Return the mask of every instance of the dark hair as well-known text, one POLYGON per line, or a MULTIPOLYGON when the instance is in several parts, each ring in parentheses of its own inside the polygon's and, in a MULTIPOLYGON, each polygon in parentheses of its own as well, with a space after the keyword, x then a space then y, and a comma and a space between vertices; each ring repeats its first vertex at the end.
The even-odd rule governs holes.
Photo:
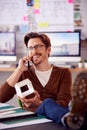
POLYGON ((31 32, 31 33, 26 34, 24 38, 24 42, 27 48, 28 41, 31 39, 36 38, 40 38, 43 43, 44 45, 45 43, 46 48, 47 48, 51 46, 51 44, 50 40, 48 36, 44 34, 35 32, 31 32))

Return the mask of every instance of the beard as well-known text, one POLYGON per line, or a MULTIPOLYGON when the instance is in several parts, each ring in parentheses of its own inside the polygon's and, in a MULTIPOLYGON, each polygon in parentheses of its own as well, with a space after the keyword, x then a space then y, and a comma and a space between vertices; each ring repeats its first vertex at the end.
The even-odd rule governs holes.
POLYGON ((41 58, 42 54, 40 53, 35 53, 32 58, 32 61, 34 65, 37 65, 41 63, 42 62, 41 58))

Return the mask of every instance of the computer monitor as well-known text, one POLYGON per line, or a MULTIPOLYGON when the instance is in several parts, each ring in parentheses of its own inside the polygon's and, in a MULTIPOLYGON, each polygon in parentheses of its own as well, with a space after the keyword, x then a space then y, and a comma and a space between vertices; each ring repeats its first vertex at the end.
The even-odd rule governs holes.
POLYGON ((52 62, 60 63, 61 62, 77 62, 81 60, 81 43, 80 34, 81 36, 80 32, 40 32, 46 34, 50 38, 52 47, 51 48, 51 54, 49 58, 49 61, 52 62))
POLYGON ((0 32, 0 63, 5 62, 12 61, 16 61, 16 57, 17 59, 16 54, 16 36, 14 32, 0 32))

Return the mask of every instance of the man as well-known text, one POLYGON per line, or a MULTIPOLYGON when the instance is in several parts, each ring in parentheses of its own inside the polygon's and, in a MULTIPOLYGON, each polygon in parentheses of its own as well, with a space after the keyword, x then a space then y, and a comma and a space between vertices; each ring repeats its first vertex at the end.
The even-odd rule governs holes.
POLYGON ((22 58, 19 60, 19 64, 15 71, 14 72, 6 81, 2 86, 0 89, 0 102, 5 102, 11 99, 16 93, 14 87, 16 83, 23 80, 27 78, 31 81, 35 90, 35 96, 30 98, 20 98, 25 109, 35 111, 35 113, 43 115, 52 120, 58 123, 60 122, 64 114, 67 114, 65 113, 69 112, 68 105, 71 99, 71 93, 72 79, 70 70, 68 68, 64 68, 58 67, 49 63, 48 59, 50 55, 51 50, 51 46, 50 39, 44 34, 35 33, 31 32, 24 37, 24 42, 27 48, 28 52, 28 56, 26 56, 22 58), (28 61, 29 62, 32 64, 29 68, 25 65, 28 61))

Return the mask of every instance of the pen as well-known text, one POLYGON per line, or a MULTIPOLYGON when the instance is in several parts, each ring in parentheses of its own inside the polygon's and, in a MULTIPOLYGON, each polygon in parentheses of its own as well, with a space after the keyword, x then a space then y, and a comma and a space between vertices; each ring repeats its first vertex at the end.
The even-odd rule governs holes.
POLYGON ((23 109, 22 103, 20 99, 18 99, 18 103, 21 108, 23 109))
POLYGON ((30 67, 29 61, 28 60, 28 70, 30 67))

